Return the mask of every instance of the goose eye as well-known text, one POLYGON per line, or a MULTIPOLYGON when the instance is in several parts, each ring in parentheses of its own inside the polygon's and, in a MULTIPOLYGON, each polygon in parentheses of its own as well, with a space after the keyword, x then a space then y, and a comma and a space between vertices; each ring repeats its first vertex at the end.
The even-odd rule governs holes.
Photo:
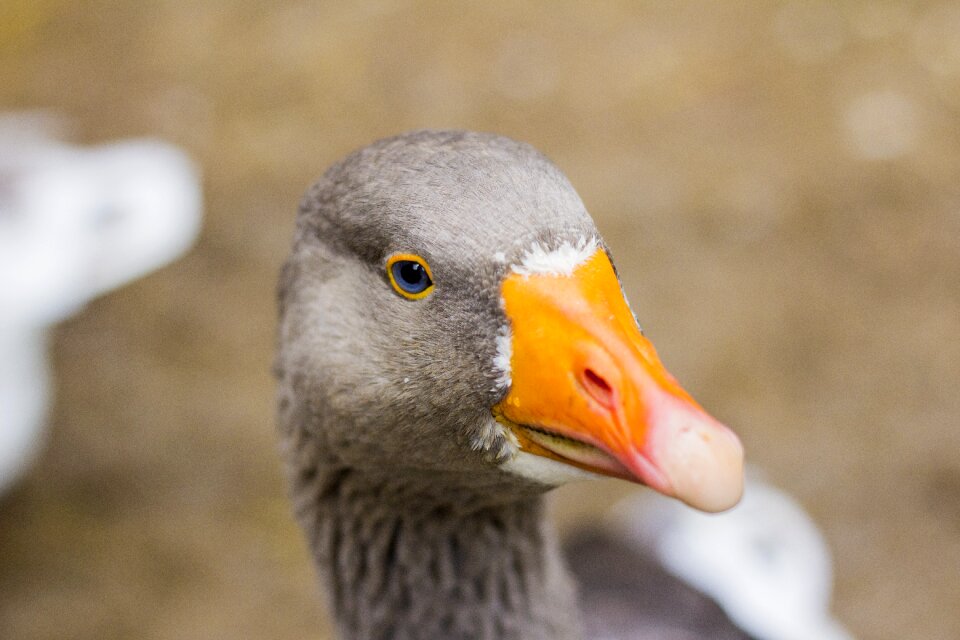
POLYGON ((398 293, 410 299, 420 299, 428 296, 434 287, 429 267, 424 259, 418 256, 410 254, 399 254, 391 257, 387 263, 387 271, 391 284, 398 293))

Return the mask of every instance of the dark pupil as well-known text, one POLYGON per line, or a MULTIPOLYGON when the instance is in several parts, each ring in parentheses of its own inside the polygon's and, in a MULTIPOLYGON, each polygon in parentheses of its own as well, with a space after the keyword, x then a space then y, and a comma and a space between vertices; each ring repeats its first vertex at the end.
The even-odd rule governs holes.
POLYGON ((413 261, 399 261, 393 265, 394 277, 401 288, 410 293, 418 293, 424 291, 430 284, 430 279, 422 265, 413 261))

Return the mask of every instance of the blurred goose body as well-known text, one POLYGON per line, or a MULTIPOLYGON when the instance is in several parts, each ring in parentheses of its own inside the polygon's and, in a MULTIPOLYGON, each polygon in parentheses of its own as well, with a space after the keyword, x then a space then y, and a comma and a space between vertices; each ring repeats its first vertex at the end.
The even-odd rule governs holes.
POLYGON ((563 549, 580 586, 588 637, 606 640, 632 640, 637 638, 637 622, 642 614, 650 638, 690 638, 776 640, 851 640, 852 636, 830 613, 832 575, 830 555, 825 542, 813 521, 792 497, 760 479, 756 472, 749 474, 741 503, 723 514, 705 514, 648 492, 628 497, 612 507, 602 522, 576 533, 563 549))
POLYGON ((193 165, 180 150, 156 140, 130 140, 87 149, 68 146, 49 136, 50 121, 36 116, 19 115, 0 118, 0 493, 21 476, 41 445, 50 391, 46 344, 48 327, 80 310, 87 301, 167 263, 186 250, 198 233, 201 215, 200 180, 193 165))

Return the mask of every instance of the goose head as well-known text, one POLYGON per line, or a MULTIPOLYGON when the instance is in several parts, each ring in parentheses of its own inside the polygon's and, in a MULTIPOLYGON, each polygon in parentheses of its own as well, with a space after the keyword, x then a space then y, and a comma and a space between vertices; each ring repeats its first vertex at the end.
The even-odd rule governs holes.
POLYGON ((353 470, 383 485, 423 492, 508 496, 547 488, 578 478, 605 474, 641 483, 702 510, 717 511, 732 507, 742 494, 742 447, 734 434, 702 409, 667 372, 627 304, 608 250, 573 187, 556 167, 530 146, 494 135, 460 132, 420 131, 377 142, 336 164, 308 192, 301 205, 292 254, 285 266, 280 284, 281 316, 278 364, 281 427, 307 439, 326 465, 353 470))

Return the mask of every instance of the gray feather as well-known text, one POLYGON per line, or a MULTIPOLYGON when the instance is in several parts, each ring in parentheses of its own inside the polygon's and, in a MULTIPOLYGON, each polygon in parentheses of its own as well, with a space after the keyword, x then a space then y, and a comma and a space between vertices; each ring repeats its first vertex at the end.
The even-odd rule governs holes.
POLYGON ((296 514, 307 535, 341 636, 345 639, 559 639, 580 637, 572 589, 553 536, 542 520, 541 494, 546 488, 503 471, 498 464, 515 454, 515 446, 491 416, 491 407, 503 397, 493 365, 496 334, 506 322, 500 306, 500 283, 509 265, 536 241, 547 247, 598 235, 578 196, 558 169, 530 146, 490 134, 420 131, 377 142, 333 166, 307 193, 300 208, 292 253, 281 275, 277 373, 280 433, 296 514), (429 297, 414 302, 392 290, 385 271, 385 259, 395 252, 416 253, 429 261, 437 288, 429 297))

